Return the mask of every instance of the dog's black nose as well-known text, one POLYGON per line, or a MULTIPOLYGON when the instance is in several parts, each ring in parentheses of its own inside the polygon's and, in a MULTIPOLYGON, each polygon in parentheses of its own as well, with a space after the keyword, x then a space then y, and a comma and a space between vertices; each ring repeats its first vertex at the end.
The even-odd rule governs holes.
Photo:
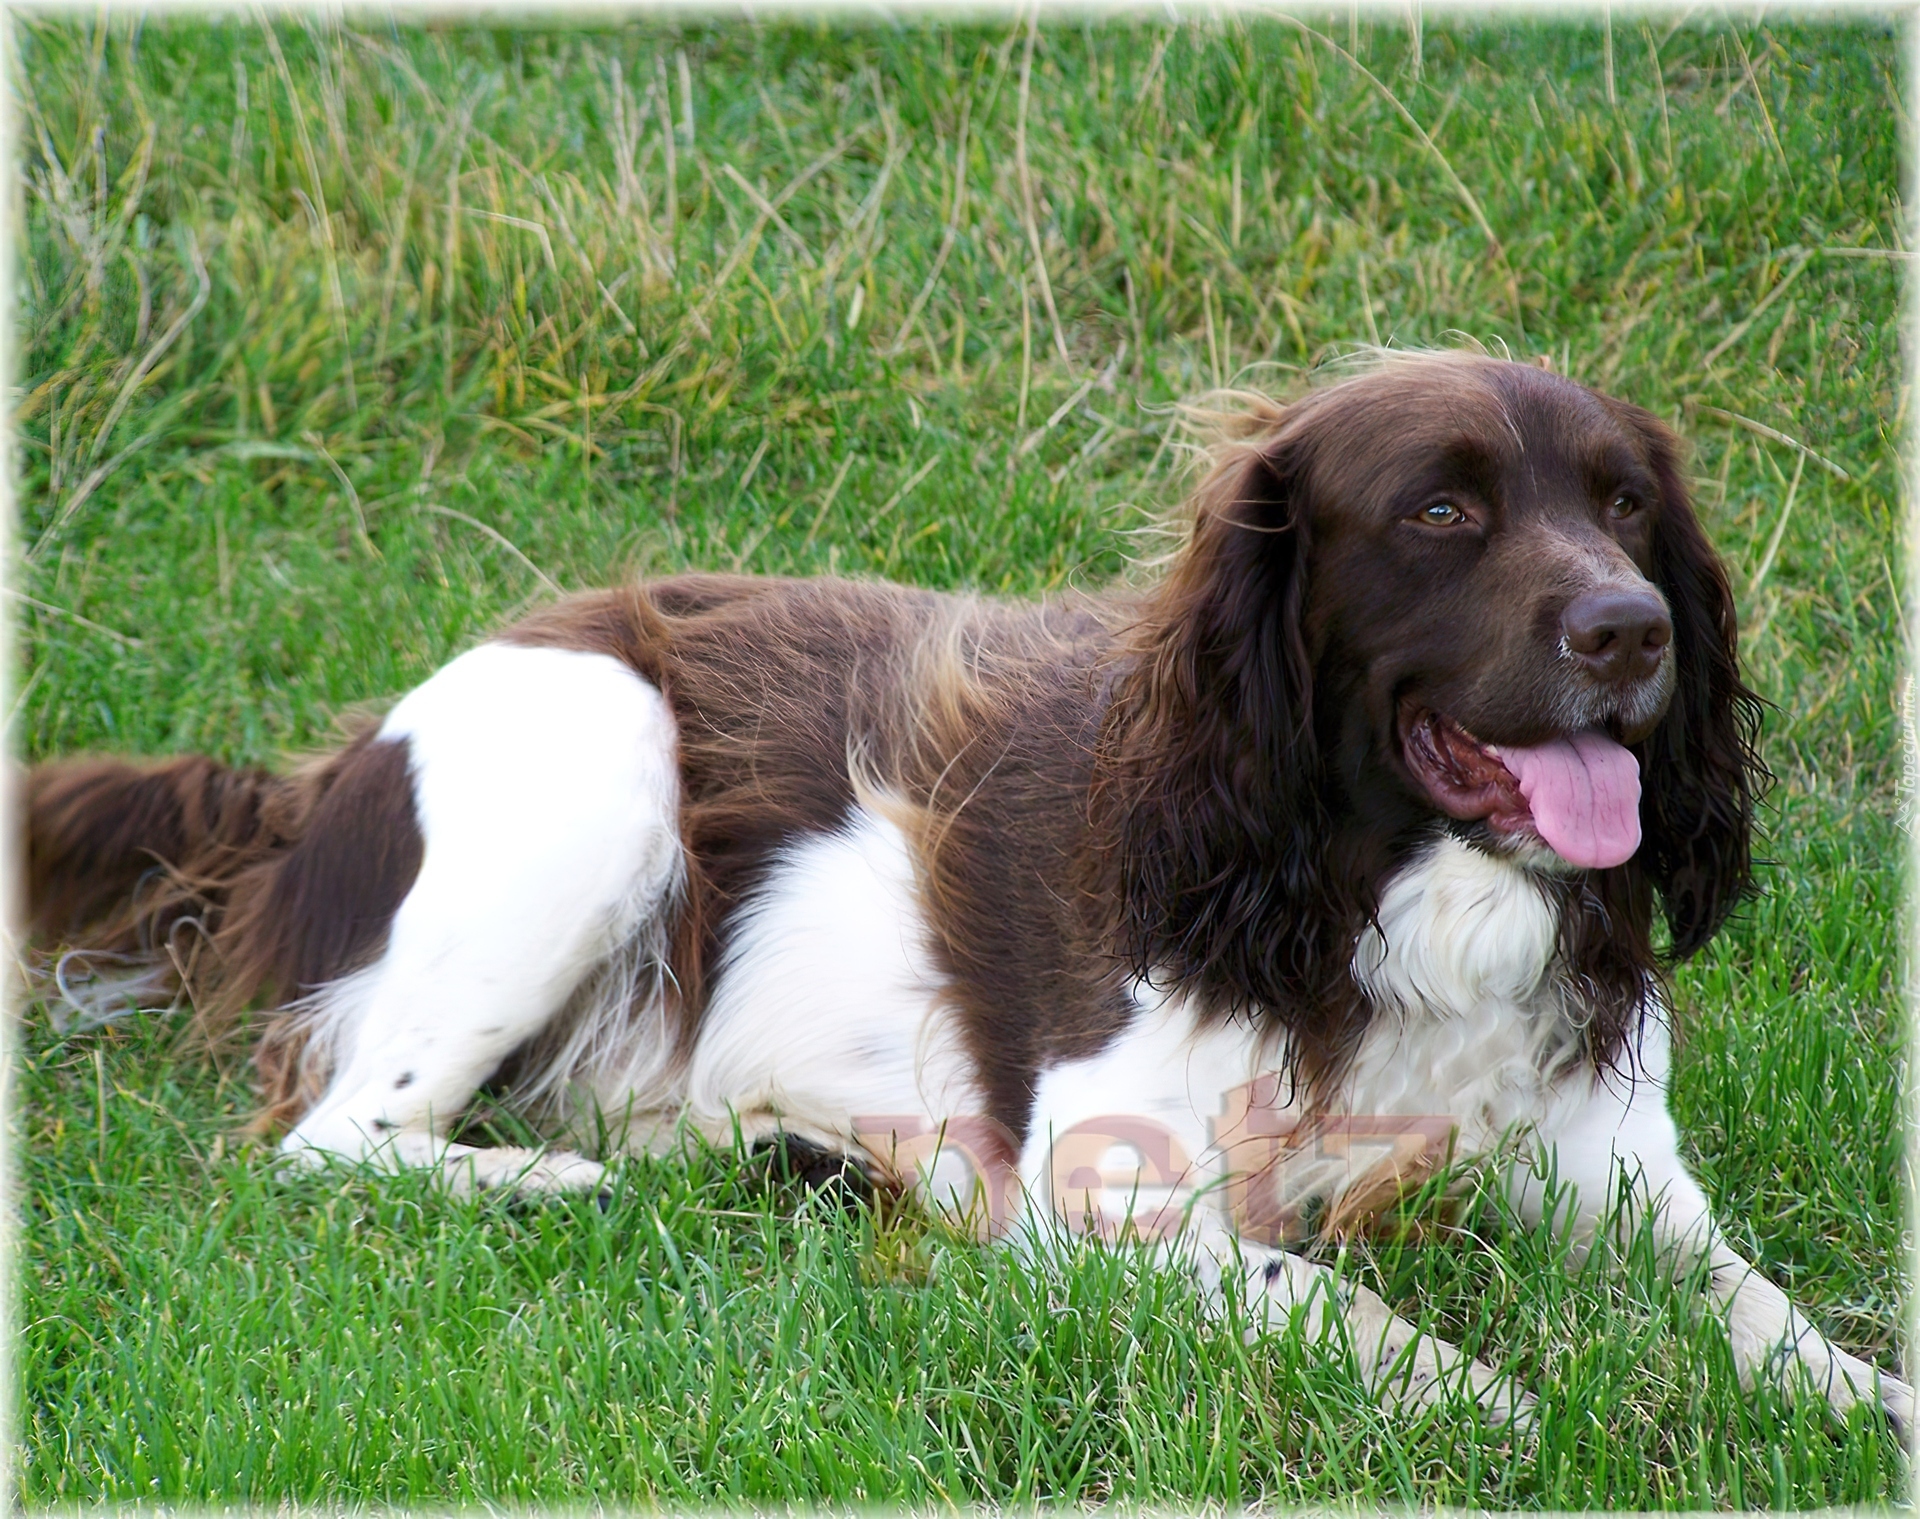
POLYGON ((1599 680, 1615 684, 1654 675, 1672 635, 1672 623, 1663 600, 1651 590, 1607 589, 1586 592, 1575 598, 1563 613, 1562 626, 1567 649, 1599 680))

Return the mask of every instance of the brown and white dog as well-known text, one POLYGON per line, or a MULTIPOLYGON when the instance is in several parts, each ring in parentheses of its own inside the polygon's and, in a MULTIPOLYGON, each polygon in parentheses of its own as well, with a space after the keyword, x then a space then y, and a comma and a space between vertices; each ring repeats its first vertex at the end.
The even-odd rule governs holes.
POLYGON ((1729 584, 1689 506, 1671 434, 1650 414, 1529 366, 1461 356, 1402 356, 1283 407, 1255 401, 1194 497, 1189 537, 1148 589, 1018 606, 871 584, 691 576, 564 599, 451 662, 340 751, 286 776, 185 760, 60 762, 31 775, 28 844, 32 925, 44 941, 153 957, 188 916, 212 929, 213 961, 193 976, 202 1010, 271 1006, 256 1063, 288 1154, 441 1168, 457 1186, 597 1187, 602 1165, 568 1150, 473 1149, 446 1136, 482 1084, 563 1139, 596 1118, 632 1147, 784 1137, 837 1151, 1012 1240, 1069 1228, 1145 1238, 1225 1292, 1340 1332, 1387 1396, 1427 1400, 1453 1380, 1498 1407, 1524 1401, 1483 1368, 1288 1248, 1316 1229, 1344 1227, 1449 1154, 1497 1156, 1518 1209, 1589 1240, 1606 1219, 1650 1215, 1678 1271, 1704 1263, 1745 1376, 1797 1364, 1839 1409, 1866 1398, 1910 1423, 1911 1389, 1833 1346, 1724 1241, 1682 1160, 1664 1096, 1670 1034, 1652 920, 1663 912, 1674 957, 1704 946, 1748 888, 1758 702, 1739 680, 1729 584))

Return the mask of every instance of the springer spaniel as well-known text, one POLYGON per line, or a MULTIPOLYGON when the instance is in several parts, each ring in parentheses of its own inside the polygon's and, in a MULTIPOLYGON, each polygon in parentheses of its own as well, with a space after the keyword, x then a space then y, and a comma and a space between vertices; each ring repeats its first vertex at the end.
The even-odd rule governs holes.
POLYGON ((1452 1384, 1511 1414, 1527 1397, 1293 1248, 1356 1225, 1452 1156, 1494 1156, 1519 1211, 1589 1240, 1609 1219, 1650 1217, 1678 1272, 1703 1264, 1746 1377, 1797 1364, 1838 1409, 1866 1398, 1910 1424, 1912 1390, 1831 1344, 1719 1235, 1665 1109, 1670 1025, 1652 919, 1664 914, 1674 958, 1703 947, 1747 890, 1758 702, 1739 680, 1729 584, 1686 500, 1673 436, 1652 415, 1535 368, 1464 355, 1412 355, 1279 406, 1255 401, 1194 498, 1187 541, 1147 590, 1015 605, 873 584, 693 575, 563 599, 449 663, 341 750, 284 776, 187 757, 157 764, 85 759, 37 768, 29 781, 30 908, 42 939, 150 956, 150 983, 185 975, 204 1015, 271 1005, 256 1064, 286 1153, 440 1168, 460 1187, 597 1188, 602 1165, 570 1150, 475 1149, 446 1136, 484 1082, 558 1138, 609 1123, 629 1147, 670 1147, 684 1126, 718 1142, 788 1141, 829 1151, 1015 1242, 1052 1228, 1143 1240, 1257 1307, 1337 1331, 1385 1397, 1426 1401, 1452 1384), (211 965, 160 954, 189 916, 212 931, 211 965))

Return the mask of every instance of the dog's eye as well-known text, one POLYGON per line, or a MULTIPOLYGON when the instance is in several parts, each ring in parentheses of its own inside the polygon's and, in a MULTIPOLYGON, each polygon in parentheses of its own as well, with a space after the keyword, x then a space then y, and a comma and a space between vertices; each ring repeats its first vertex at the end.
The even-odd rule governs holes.
POLYGON ((1625 519, 1638 510, 1639 504, 1634 498, 1623 494, 1616 497, 1607 508, 1609 517, 1616 520, 1625 519))
POLYGON ((1419 520, 1430 525, 1439 526, 1452 526, 1467 520, 1466 514, 1451 502, 1439 501, 1429 505, 1417 514, 1419 520))

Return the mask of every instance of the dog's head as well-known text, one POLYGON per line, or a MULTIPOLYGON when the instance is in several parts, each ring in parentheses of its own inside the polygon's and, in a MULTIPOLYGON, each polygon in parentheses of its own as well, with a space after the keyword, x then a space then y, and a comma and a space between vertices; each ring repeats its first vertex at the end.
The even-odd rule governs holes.
POLYGON ((1648 916, 1647 886, 1659 891, 1678 955, 1707 942, 1747 887, 1758 703, 1737 678, 1732 593, 1686 498, 1674 436, 1652 415, 1531 366, 1451 354, 1401 357, 1272 412, 1256 436, 1229 449, 1196 496, 1193 534, 1143 622, 1139 660, 1122 684, 1122 716, 1166 762, 1162 809, 1144 772, 1130 785, 1126 877, 1158 899, 1129 901, 1129 945, 1137 959, 1207 980, 1204 963, 1225 967, 1236 999, 1267 1004, 1344 975, 1353 924, 1373 910, 1372 888, 1408 845, 1442 826, 1648 916))

